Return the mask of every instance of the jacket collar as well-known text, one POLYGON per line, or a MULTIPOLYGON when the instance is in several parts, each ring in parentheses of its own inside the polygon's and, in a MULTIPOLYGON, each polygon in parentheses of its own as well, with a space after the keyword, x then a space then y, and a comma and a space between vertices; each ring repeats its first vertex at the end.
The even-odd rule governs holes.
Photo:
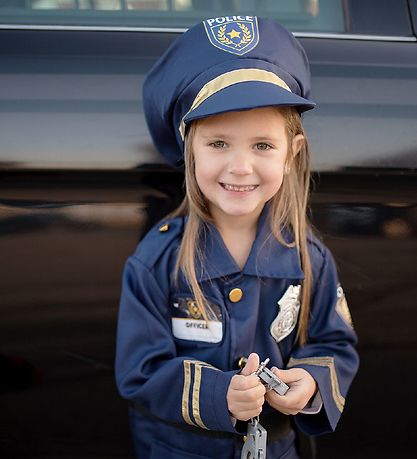
MULTIPOLYGON (((268 204, 263 210, 259 219, 256 237, 243 270, 237 265, 224 243, 219 231, 213 224, 205 224, 200 240, 203 256, 203 262, 197 261, 196 266, 197 278, 202 281, 228 276, 240 273, 244 275, 270 278, 303 279, 304 275, 300 265, 298 253, 295 247, 286 247, 278 242, 274 237, 270 228, 268 216, 268 204)), ((286 241, 292 240, 287 230, 283 235, 286 241)))

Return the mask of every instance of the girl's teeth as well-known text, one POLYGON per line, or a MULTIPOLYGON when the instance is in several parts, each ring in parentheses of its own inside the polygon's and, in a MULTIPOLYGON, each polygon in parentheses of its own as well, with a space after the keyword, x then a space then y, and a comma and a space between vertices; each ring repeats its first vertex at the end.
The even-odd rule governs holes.
POLYGON ((253 191, 256 187, 255 185, 241 186, 232 185, 228 184, 223 184, 224 188, 229 191, 243 192, 248 191, 253 191))

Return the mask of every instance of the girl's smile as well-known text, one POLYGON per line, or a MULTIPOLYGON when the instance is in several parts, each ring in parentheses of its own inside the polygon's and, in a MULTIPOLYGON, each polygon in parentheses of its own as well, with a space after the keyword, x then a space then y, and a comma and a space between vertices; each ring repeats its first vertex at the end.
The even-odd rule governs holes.
POLYGON ((233 192, 239 192, 239 193, 252 191, 256 189, 258 185, 236 185, 223 183, 219 183, 225 190, 233 192))

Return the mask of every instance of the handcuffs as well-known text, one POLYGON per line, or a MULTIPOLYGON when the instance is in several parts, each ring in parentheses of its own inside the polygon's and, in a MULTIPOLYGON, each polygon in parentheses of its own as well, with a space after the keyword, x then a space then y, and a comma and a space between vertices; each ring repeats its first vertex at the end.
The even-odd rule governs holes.
MULTIPOLYGON (((266 459, 267 430, 259 423, 259 416, 256 417, 251 419, 248 424, 246 439, 241 454, 241 459, 266 459)), ((265 387, 267 391, 273 390, 278 394, 282 396, 285 395, 289 388, 289 386, 281 380, 270 370, 266 367, 270 360, 268 357, 265 361, 261 362, 257 370, 253 374, 257 375, 265 387)))

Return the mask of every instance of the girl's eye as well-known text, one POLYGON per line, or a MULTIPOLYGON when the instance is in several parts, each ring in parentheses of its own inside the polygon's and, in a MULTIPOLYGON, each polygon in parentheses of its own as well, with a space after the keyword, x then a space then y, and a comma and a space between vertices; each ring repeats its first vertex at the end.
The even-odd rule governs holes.
POLYGON ((211 142, 209 145, 214 148, 224 148, 226 144, 225 143, 224 141, 218 140, 217 141, 211 142))
POLYGON ((257 143, 255 146, 256 149, 259 150, 269 150, 271 147, 272 146, 266 143, 257 143))

